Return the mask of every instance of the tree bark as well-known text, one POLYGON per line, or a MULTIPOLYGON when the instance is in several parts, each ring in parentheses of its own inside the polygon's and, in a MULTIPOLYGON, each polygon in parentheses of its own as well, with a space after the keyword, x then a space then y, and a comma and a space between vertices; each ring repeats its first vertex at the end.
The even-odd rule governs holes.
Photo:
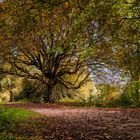
POLYGON ((47 92, 44 98, 44 102, 47 103, 54 103, 54 101, 51 97, 52 93, 53 93, 54 85, 48 85, 47 92))
POLYGON ((10 92, 10 98, 9 102, 13 102, 13 94, 11 90, 10 92))

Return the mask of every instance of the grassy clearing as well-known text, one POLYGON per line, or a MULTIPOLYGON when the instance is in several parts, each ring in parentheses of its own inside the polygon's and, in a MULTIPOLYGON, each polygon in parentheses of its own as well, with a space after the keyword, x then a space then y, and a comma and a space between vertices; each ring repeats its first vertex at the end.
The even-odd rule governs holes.
POLYGON ((36 117, 38 114, 34 112, 30 111, 25 110, 27 109, 17 108, 16 109, 10 108, 1 108, 0 111, 1 112, 3 116, 8 116, 13 115, 10 117, 13 117, 15 119, 25 119, 31 117, 36 117))
POLYGON ((13 109, 14 108, 10 108, 0 107, 0 140, 13 140, 17 139, 15 138, 17 134, 20 129, 25 128, 25 129, 28 128, 32 127, 32 125, 31 121, 35 118, 39 118, 40 116, 39 114, 34 112, 19 108, 13 109))

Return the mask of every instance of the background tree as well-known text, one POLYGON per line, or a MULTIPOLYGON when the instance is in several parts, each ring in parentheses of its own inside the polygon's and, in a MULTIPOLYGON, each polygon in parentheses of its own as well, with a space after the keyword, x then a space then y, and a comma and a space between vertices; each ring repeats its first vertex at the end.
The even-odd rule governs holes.
POLYGON ((122 4, 123 6, 120 10, 120 16, 119 25, 119 30, 114 34, 114 38, 118 45, 117 46, 118 52, 120 59, 119 64, 120 62, 120 67, 124 68, 129 74, 131 76, 131 80, 134 81, 139 81, 140 71, 140 64, 139 66, 140 60, 140 44, 139 40, 140 34, 140 26, 139 28, 140 22, 140 7, 139 9, 140 2, 137 0, 133 0, 135 1, 127 1, 126 3, 122 4))

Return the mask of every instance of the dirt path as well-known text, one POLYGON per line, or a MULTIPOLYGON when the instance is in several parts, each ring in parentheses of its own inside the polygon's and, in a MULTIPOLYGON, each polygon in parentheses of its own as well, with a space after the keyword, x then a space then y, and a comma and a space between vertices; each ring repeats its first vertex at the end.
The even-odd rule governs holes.
POLYGON ((14 107, 21 107, 40 113, 40 114, 47 115, 47 120, 42 120, 44 123, 44 125, 40 127, 41 131, 42 139, 51 140, 49 139, 56 140, 63 140, 61 139, 68 140, 140 140, 140 109, 116 109, 94 108, 72 108, 67 106, 55 104, 54 105, 40 104, 11 104, 7 106, 14 107))

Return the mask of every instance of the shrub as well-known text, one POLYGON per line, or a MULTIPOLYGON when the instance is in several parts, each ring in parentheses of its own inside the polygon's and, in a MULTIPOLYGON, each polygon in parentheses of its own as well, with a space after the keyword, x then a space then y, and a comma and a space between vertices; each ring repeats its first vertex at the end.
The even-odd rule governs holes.
POLYGON ((123 92, 120 96, 118 100, 118 102, 120 106, 124 106, 129 107, 127 106, 136 107, 140 107, 140 82, 138 81, 134 81, 132 82, 127 84, 123 92))
POLYGON ((35 86, 33 86, 33 84, 31 80, 25 79, 24 79, 22 83, 22 90, 19 96, 21 99, 32 99, 35 93, 35 86))
POLYGON ((84 98, 78 98, 78 100, 70 100, 69 98, 62 101, 67 102, 68 102, 73 105, 78 106, 88 106, 105 107, 116 107, 120 106, 125 107, 140 107, 140 82, 133 81, 133 82, 127 84, 124 88, 124 90, 123 91, 121 87, 120 89, 114 86, 110 85, 99 85, 98 89, 98 93, 95 94, 91 93, 87 98, 83 97, 84 98), (121 91, 122 93, 122 94, 120 93, 121 91))
POLYGON ((114 106, 115 102, 114 102, 118 94, 118 92, 119 92, 117 87, 113 85, 107 84, 99 84, 101 85, 97 85, 97 90, 99 91, 95 94, 91 93, 87 99, 85 101, 83 100, 84 101, 86 106, 95 106, 99 107, 103 106, 105 107, 110 106, 114 106))
POLYGON ((15 96, 14 99, 15 101, 24 100, 31 102, 41 102, 41 98, 43 94, 44 91, 45 93, 44 88, 44 87, 36 81, 32 80, 29 80, 25 78, 22 83, 22 91, 18 94, 20 95, 15 96))

